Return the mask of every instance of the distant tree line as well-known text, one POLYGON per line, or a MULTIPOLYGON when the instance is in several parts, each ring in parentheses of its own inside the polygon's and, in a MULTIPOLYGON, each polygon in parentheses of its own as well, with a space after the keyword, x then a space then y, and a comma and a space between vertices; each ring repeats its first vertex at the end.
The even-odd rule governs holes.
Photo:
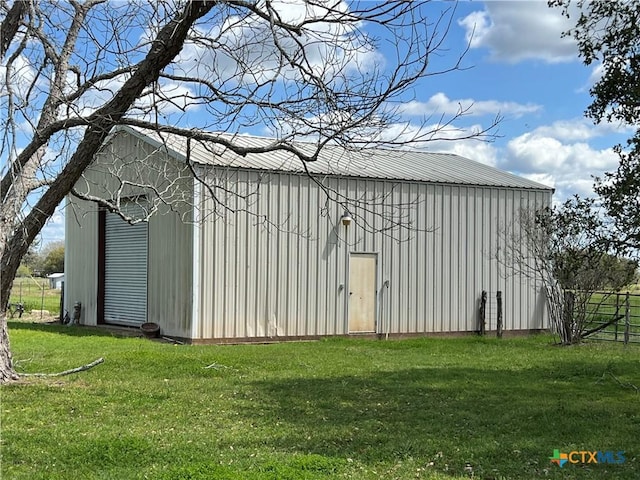
POLYGON ((30 276, 35 276, 44 277, 53 273, 64 272, 64 241, 55 241, 48 244, 38 251, 37 246, 32 246, 24 257, 22 262, 19 268, 17 276, 21 277, 30 276))

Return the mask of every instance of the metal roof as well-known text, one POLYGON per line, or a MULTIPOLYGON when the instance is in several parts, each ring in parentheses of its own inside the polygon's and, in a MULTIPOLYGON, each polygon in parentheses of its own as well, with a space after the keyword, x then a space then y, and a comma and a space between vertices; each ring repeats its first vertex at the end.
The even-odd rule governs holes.
MULTIPOLYGON (((315 162, 306 162, 307 171, 315 174, 451 184, 504 187, 543 190, 554 190, 548 186, 455 154, 411 150, 378 148, 374 149, 350 150, 334 145, 326 145, 315 162)), ((302 162, 294 153, 283 150, 276 150, 265 153, 251 153, 241 156, 217 143, 191 140, 189 155, 193 163, 236 168, 305 173, 302 162)), ((184 160, 187 156, 187 139, 182 136, 129 127, 121 127, 117 130, 130 133, 158 147, 166 148, 174 157, 184 160)), ((276 144, 276 140, 263 137, 210 133, 245 148, 265 148, 276 144)), ((310 155, 315 151, 315 143, 296 142, 295 147, 310 155)))

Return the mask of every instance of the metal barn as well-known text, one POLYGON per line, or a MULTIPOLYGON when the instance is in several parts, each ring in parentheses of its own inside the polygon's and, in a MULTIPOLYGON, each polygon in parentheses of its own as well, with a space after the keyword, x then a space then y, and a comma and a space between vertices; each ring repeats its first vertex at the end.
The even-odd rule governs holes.
MULTIPOLYGON (((121 209, 136 219, 149 210, 157 210, 148 221, 131 224, 95 203, 69 196, 66 208, 65 308, 72 313, 75 302, 82 302, 81 323, 89 325, 108 324, 136 326, 144 322, 159 323, 163 335, 199 342, 279 340, 353 334, 398 335, 471 332, 479 329, 479 300, 482 291, 502 292, 505 331, 546 329, 545 295, 537 280, 495 259, 503 227, 514 221, 522 209, 551 205, 552 188, 455 155, 411 151, 375 150, 352 152, 329 146, 317 161, 307 164, 311 175, 304 172, 299 161, 286 152, 241 157, 219 146, 123 127, 114 132, 75 190, 82 193, 120 201, 121 209), (195 180, 188 170, 195 169, 206 182, 195 180)), ((267 145, 271 139, 240 136, 235 140, 251 145, 267 145)))

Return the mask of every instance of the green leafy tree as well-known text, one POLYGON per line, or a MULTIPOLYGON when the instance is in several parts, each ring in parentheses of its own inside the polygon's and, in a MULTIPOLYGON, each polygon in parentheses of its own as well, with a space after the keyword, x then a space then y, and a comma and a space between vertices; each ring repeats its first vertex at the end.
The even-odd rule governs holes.
POLYGON ((640 197, 640 131, 637 127, 640 123, 640 0, 615 1, 605 0, 549 0, 549 6, 560 8, 565 16, 576 19, 575 27, 564 33, 576 40, 580 56, 586 65, 600 63, 601 76, 590 90, 593 100, 586 110, 585 114, 597 123, 602 121, 619 122, 636 127, 636 132, 625 145, 618 145, 614 148, 621 160, 616 171, 606 173, 604 178, 596 179, 595 189, 611 221, 609 228, 611 241, 621 253, 636 254, 640 244, 640 210, 638 204, 640 197))
POLYGON ((605 289, 610 290, 619 291, 637 282, 638 261, 634 259, 624 258, 609 254, 606 254, 602 256, 600 268, 603 274, 605 289))
POLYGON ((604 179, 597 179, 594 189, 602 200, 602 204, 610 219, 610 237, 620 253, 637 256, 640 243, 640 133, 628 141, 630 148, 626 150, 617 145, 615 149, 619 156, 620 161, 616 171, 605 173, 604 179))
POLYGON ((19 277, 29 277, 33 275, 33 272, 26 264, 22 263, 18 269, 16 276, 19 277))
POLYGON ((64 272, 64 242, 54 242, 47 245, 41 255, 42 258, 40 266, 40 273, 43 277, 53 273, 64 272))

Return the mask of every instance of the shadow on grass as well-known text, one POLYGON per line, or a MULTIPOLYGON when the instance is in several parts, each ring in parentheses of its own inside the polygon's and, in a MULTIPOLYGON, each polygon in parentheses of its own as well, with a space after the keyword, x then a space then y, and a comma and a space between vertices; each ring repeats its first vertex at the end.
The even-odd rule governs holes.
POLYGON ((75 337, 100 337, 123 338, 128 338, 141 336, 140 332, 134 328, 122 328, 98 327, 78 325, 69 326, 56 323, 43 323, 8 320, 8 324, 9 330, 21 330, 39 332, 55 333, 67 335, 75 337))
MULTIPOLYGON (((602 373, 600 365, 574 364, 561 363, 554 367, 513 371, 464 368, 417 368, 373 374, 364 377, 312 378, 256 382, 254 396, 260 400, 242 403, 242 414, 249 421, 278 418, 278 424, 268 441, 275 449, 354 459, 364 463, 411 461, 445 472, 466 476, 470 468, 482 478, 493 478, 503 474, 510 478, 518 472, 528 479, 553 473, 549 459, 555 447, 565 451, 575 449, 639 451, 640 443, 636 434, 640 425, 637 396, 626 402, 618 397, 633 396, 616 385, 595 383, 602 373)), ((585 478, 635 478, 636 460, 631 458, 622 466, 584 466, 585 478)), ((265 438, 256 438, 256 443, 264 442, 265 438)), ((247 448, 256 447, 248 441, 247 448)))

